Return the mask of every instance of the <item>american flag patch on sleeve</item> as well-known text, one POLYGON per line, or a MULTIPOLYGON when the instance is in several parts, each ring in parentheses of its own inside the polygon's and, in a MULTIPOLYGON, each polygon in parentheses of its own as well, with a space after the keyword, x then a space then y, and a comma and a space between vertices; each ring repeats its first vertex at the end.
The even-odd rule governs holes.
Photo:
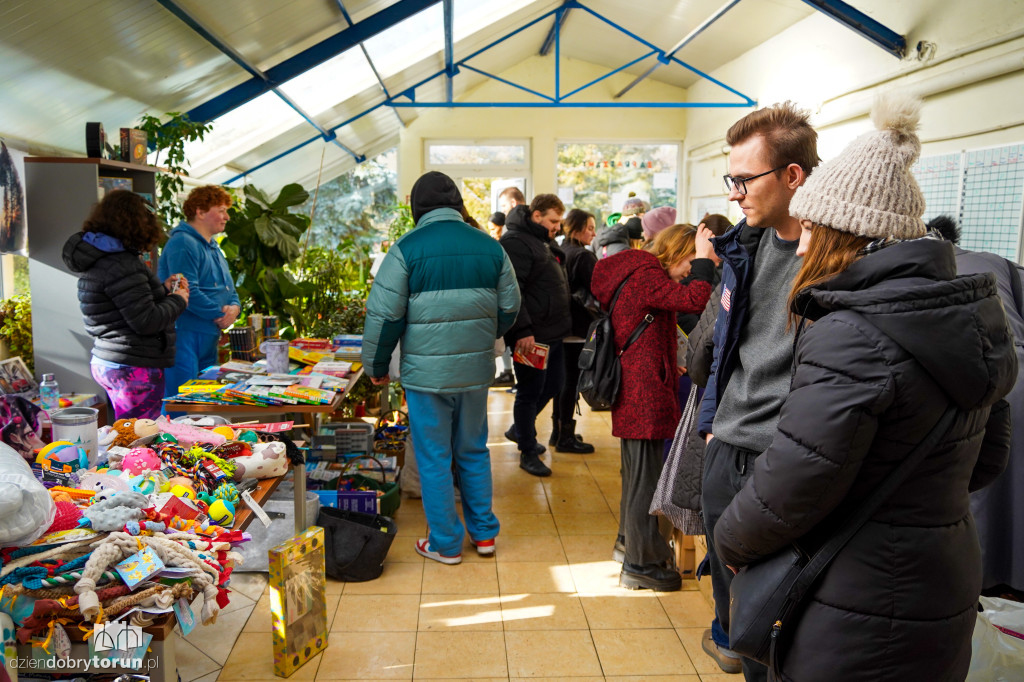
POLYGON ((724 288, 721 298, 721 306, 726 312, 730 311, 731 305, 731 292, 728 288, 724 288))

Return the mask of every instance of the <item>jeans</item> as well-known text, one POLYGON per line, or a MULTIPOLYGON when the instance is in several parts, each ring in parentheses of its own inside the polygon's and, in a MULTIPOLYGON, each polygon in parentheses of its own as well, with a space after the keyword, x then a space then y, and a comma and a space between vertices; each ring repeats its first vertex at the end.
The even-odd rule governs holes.
POLYGON ((575 410, 579 396, 578 391, 579 371, 578 362, 583 346, 583 342, 563 342, 564 362, 564 381, 563 386, 552 406, 552 420, 556 425, 575 420, 575 410))
POLYGON ((636 566, 663 565, 672 560, 673 556, 671 549, 659 530, 659 517, 649 514, 652 499, 663 467, 662 453, 664 446, 664 439, 620 439, 622 492, 620 503, 619 532, 625 539, 625 562, 636 566))
POLYGON ((417 391, 406 388, 411 436, 419 470, 423 508, 429 527, 429 548, 447 556, 455 556, 461 553, 465 531, 476 541, 490 540, 497 536, 500 526, 492 508, 492 484, 490 458, 487 446, 487 388, 451 394, 440 394, 417 391), (465 529, 456 512, 453 477, 453 463, 458 475, 465 529))
MULTIPOLYGON (((714 546, 714 527, 734 497, 753 473, 754 460, 760 453, 734 446, 714 437, 706 449, 702 485, 702 506, 704 517, 713 594, 716 607, 715 614, 722 630, 728 637, 729 621, 730 586, 734 574, 719 558, 714 546)), ((747 681, 767 680, 767 668, 760 663, 744 657, 742 663, 744 676, 747 681)))
POLYGON ((520 452, 527 452, 533 449, 537 444, 536 421, 536 414, 543 410, 547 403, 558 396, 564 381, 564 350, 562 341, 549 342, 548 368, 543 370, 516 362, 514 366, 517 388, 513 409, 514 425, 520 452))
POLYGON ((220 332, 212 333, 179 329, 176 332, 176 353, 174 366, 165 370, 165 397, 175 396, 178 392, 178 387, 186 382, 196 378, 202 370, 217 363, 217 346, 220 336, 220 332))

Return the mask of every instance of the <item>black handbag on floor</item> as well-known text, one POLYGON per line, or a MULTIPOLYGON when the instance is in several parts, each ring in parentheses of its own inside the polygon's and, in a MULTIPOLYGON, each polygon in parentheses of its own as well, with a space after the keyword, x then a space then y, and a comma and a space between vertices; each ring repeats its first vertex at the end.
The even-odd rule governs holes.
POLYGON ((790 636, 811 589, 839 552, 929 453, 950 428, 957 410, 951 405, 928 434, 884 480, 872 494, 838 529, 834 536, 810 557, 794 544, 761 561, 741 569, 731 581, 729 611, 729 646, 732 651, 767 665, 771 680, 781 680, 781 636, 790 636))
POLYGON ((397 531, 396 523, 389 517, 376 514, 369 514, 327 507, 321 507, 316 524, 325 530, 325 562, 326 574, 334 579, 350 582, 361 582, 376 579, 383 571, 383 564, 397 531))

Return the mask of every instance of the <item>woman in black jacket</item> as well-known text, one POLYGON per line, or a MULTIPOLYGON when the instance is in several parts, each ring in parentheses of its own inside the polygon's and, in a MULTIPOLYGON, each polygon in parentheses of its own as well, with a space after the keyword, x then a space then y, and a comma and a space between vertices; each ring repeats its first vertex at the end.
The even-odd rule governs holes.
POLYGON ((187 306, 189 290, 186 279, 175 274, 162 284, 139 257, 159 243, 160 227, 155 216, 141 196, 126 190, 110 191, 94 208, 80 232, 73 235, 63 247, 63 259, 69 269, 79 275, 78 294, 87 332, 95 338, 91 364, 92 376, 106 390, 115 411, 115 418, 155 418, 160 414, 164 389, 164 368, 173 366, 175 358, 175 321, 187 306))
POLYGON ((1018 371, 1013 342, 991 273, 957 277, 952 245, 924 236, 924 200, 910 170, 921 149, 916 133, 920 101, 894 95, 878 100, 872 115, 879 130, 861 136, 836 158, 818 167, 794 196, 789 210, 804 226, 798 253, 805 258, 790 297, 792 312, 805 318, 797 330, 793 382, 771 447, 755 461, 754 473, 715 526, 715 543, 722 560, 734 569, 758 562, 792 543, 811 553, 824 543, 932 429, 949 406, 957 408, 952 427, 838 554, 814 588, 801 614, 782 633, 782 679, 801 681, 964 680, 968 670, 981 581, 980 551, 967 493, 991 482, 1005 466, 1009 444, 1009 423, 1005 400, 1018 371))
POLYGON ((594 447, 576 436, 574 413, 579 396, 577 388, 579 377, 578 361, 590 324, 596 318, 587 308, 588 301, 593 308, 599 306, 590 292, 592 274, 597 261, 596 254, 587 248, 595 237, 595 217, 589 212, 574 208, 568 212, 563 222, 563 229, 566 236, 561 248, 566 258, 564 264, 571 294, 570 307, 572 322, 571 334, 564 341, 565 380, 559 396, 552 404, 552 433, 549 443, 559 452, 585 454, 594 452, 594 447))

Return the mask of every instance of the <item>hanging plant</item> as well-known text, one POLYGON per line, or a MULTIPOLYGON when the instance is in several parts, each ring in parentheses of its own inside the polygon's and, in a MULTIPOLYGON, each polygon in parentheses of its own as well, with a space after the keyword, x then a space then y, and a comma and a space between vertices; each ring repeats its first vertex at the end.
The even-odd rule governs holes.
POLYGON ((184 219, 178 196, 184 189, 183 176, 189 176, 185 154, 185 143, 203 139, 205 134, 213 128, 211 123, 191 121, 186 114, 178 112, 170 112, 165 115, 165 120, 146 114, 136 127, 147 132, 149 146, 157 153, 152 164, 159 167, 161 152, 166 151, 161 171, 156 174, 156 201, 157 211, 167 229, 172 228, 184 219))

